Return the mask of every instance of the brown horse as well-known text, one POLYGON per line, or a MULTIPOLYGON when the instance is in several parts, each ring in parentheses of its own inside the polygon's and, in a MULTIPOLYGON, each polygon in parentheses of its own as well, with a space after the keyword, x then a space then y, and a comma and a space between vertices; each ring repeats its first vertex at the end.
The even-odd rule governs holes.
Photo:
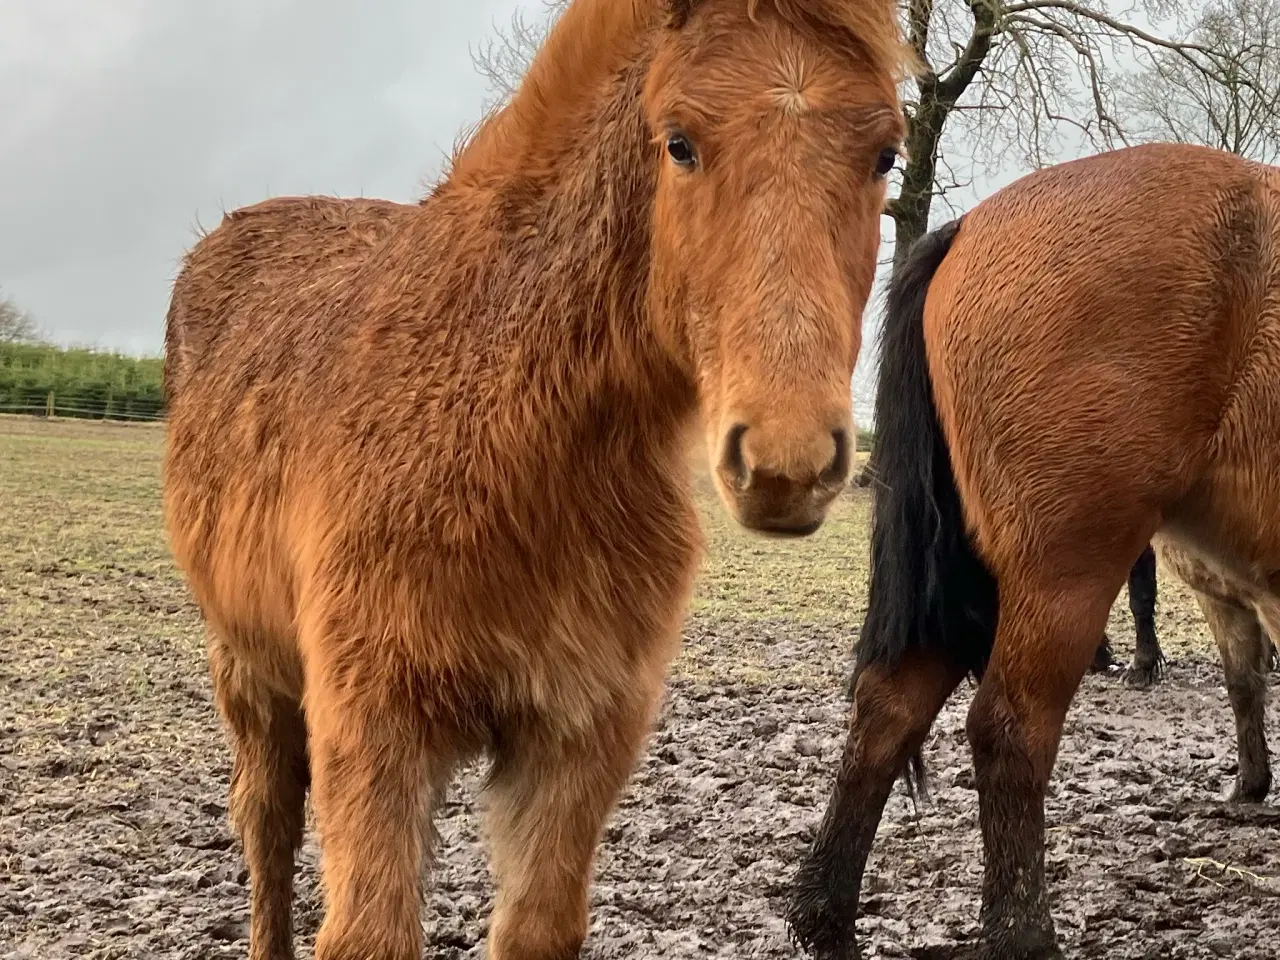
POLYGON ((586 932, 590 871, 602 825, 641 751, 679 635, 700 546, 685 444, 700 414, 719 492, 746 528, 798 536, 814 531, 846 479, 852 452, 849 384, 860 341, 860 316, 873 281, 886 179, 904 131, 897 89, 906 58, 890 0, 576 0, 558 21, 512 101, 483 124, 421 205, 315 198, 276 199, 233 213, 190 252, 174 288, 166 336, 170 420, 165 505, 172 546, 207 621, 215 697, 236 749, 230 804, 251 873, 251 958, 290 958, 293 866, 309 784, 322 841, 326 913, 315 947, 318 960, 406 960, 420 956, 420 865, 430 852, 432 803, 461 759, 485 751, 493 757, 488 816, 497 895, 488 935, 492 960, 562 960, 576 955, 586 932))
MULTIPOLYGON (((1044 798, 1067 710, 1128 571, 1156 533, 1273 602, 1280 587, 1280 171, 1204 147, 1148 144, 1051 167, 1021 179, 920 241, 893 282, 883 337, 877 410, 877 467, 883 482, 875 501, 869 610, 859 650, 851 724, 836 783, 816 839, 796 879, 789 914, 792 935, 823 958, 856 957, 854 919, 865 860, 893 782, 906 771, 918 785, 920 748, 939 709, 967 672, 980 678, 968 718, 985 852, 980 954, 989 960, 1060 957, 1045 884, 1044 798)), ((1238 799, 1257 799, 1260 785, 1247 786, 1238 799)))

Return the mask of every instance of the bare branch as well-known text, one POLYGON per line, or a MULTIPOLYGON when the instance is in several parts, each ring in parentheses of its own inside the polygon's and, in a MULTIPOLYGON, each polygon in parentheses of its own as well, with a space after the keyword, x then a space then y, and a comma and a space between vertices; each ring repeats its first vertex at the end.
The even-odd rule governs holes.
POLYGON ((928 67, 929 63, 927 46, 929 38, 930 26, 934 11, 934 5, 933 0, 910 0, 908 11, 908 40, 911 47, 924 66, 928 67))
POLYGON ((1159 37, 1131 24, 1120 21, 1099 10, 1066 0, 1023 0, 1004 7, 1005 16, 1012 16, 1029 11, 1059 10, 1082 20, 1089 20, 1106 27, 1115 33, 1131 36, 1153 47, 1158 47, 1181 53, 1194 51, 1210 55, 1211 50, 1197 44, 1190 44, 1159 37))
POLYGON ((488 110, 506 101, 515 91, 542 41, 558 17, 569 4, 570 0, 542 0, 542 14, 529 21, 518 7, 513 13, 510 25, 506 31, 498 30, 477 49, 470 51, 475 70, 488 82, 489 92, 484 107, 488 110))
POLYGON ((1122 90, 1140 136, 1144 139, 1202 143, 1269 163, 1280 157, 1280 0, 1209 0, 1188 36, 1213 53, 1187 60, 1161 51, 1144 70, 1126 79, 1122 90))
POLYGON ((960 53, 951 69, 937 83, 937 95, 939 100, 954 105, 969 87, 988 55, 996 28, 996 18, 993 0, 967 0, 974 19, 973 31, 968 42, 960 53))

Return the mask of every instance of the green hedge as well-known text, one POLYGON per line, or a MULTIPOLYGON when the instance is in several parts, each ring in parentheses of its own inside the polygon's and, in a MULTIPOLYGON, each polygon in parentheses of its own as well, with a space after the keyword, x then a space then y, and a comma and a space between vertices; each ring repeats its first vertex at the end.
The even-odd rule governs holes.
MULTIPOLYGON (((26 413, 40 415, 48 413, 51 395, 54 415, 103 419, 158 419, 164 415, 162 391, 162 359, 158 357, 138 358, 120 354, 86 349, 66 349, 44 344, 0 343, 0 413, 26 413)), ((875 439, 871 431, 858 429, 856 441, 857 451, 869 451, 875 439)))
POLYGON ((163 417, 162 379, 162 360, 158 358, 139 358, 87 349, 67 349, 41 344, 0 343, 0 412, 42 414, 52 412, 58 416, 104 419, 130 419, 151 420, 163 417))

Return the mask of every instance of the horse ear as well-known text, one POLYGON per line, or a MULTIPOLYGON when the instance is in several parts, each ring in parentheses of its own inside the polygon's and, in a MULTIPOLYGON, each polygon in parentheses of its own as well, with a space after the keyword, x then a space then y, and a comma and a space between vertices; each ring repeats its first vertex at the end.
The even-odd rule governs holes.
POLYGON ((680 29, 686 24, 697 0, 667 0, 668 12, 668 25, 673 29, 680 29))

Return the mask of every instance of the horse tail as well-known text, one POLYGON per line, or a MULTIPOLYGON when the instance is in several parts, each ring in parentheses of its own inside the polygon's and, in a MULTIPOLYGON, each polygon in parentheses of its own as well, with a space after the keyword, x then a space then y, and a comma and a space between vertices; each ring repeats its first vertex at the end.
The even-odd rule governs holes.
MULTIPOLYGON (((998 582, 977 553, 967 533, 966 522, 932 388, 924 334, 924 308, 930 284, 959 233, 963 217, 922 236, 896 272, 890 288, 880 344, 879 380, 876 401, 876 490, 873 509, 868 610, 857 647, 851 690, 862 670, 873 663, 893 667, 910 649, 929 648, 980 677, 993 648, 998 615, 998 582)), ((907 782, 914 792, 924 789, 923 762, 918 752, 908 764, 907 782)))

